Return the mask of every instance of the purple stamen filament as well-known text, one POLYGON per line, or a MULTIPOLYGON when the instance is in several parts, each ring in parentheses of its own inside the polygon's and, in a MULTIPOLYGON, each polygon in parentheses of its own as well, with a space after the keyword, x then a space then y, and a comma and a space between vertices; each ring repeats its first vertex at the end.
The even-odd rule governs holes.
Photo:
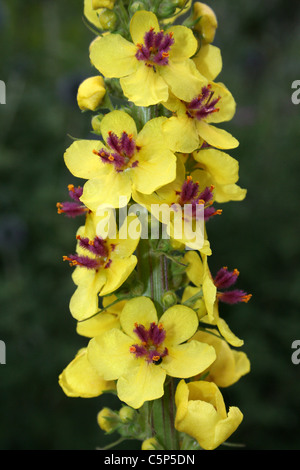
POLYGON ((93 150, 93 153, 101 158, 102 162, 107 163, 113 164, 117 172, 123 171, 127 168, 132 167, 136 167, 138 164, 138 160, 132 161, 132 158, 136 152, 140 150, 136 145, 134 140, 132 134, 127 134, 124 130, 120 138, 116 134, 109 130, 109 135, 107 140, 107 144, 110 150, 103 148, 99 150, 93 150))
POLYGON ((188 176, 186 180, 183 184, 181 190, 175 193, 179 196, 177 203, 182 207, 188 204, 192 206, 192 216, 195 217, 197 213, 197 205, 202 204, 204 207, 204 221, 215 215, 223 213, 221 210, 216 210, 212 207, 213 199, 213 192, 214 186, 206 187, 201 193, 200 191, 198 182, 193 182, 192 177, 188 176))
POLYGON ((162 360, 168 353, 167 347, 162 346, 166 336, 166 333, 161 324, 158 325, 154 322, 150 324, 150 326, 148 330, 141 324, 135 324, 134 332, 138 337, 140 344, 133 344, 129 349, 131 353, 135 355, 136 358, 143 358, 149 363, 153 363, 157 365, 161 363, 162 360))
POLYGON ((204 119, 211 114, 219 111, 219 108, 215 107, 220 100, 222 98, 220 97, 213 99, 214 91, 211 90, 211 86, 210 84, 204 87, 203 86, 201 93, 190 102, 186 104, 186 113, 188 117, 193 118, 200 120, 204 119))
POLYGON ((144 36, 144 44, 137 44, 137 51, 135 57, 140 61, 144 61, 146 66, 153 67, 155 70, 155 66, 164 66, 168 65, 169 57, 169 51, 174 41, 172 32, 165 34, 163 30, 155 34, 154 28, 150 28, 150 29, 144 36))
POLYGON ((101 267, 108 268, 110 267, 112 261, 109 257, 111 252, 115 249, 115 244, 108 245, 107 241, 97 236, 92 240, 86 237, 82 237, 78 235, 76 238, 79 240, 79 245, 88 252, 94 255, 94 258, 86 255, 82 255, 74 254, 76 255, 63 256, 63 261, 69 261, 70 266, 77 266, 84 267, 88 269, 92 269, 97 270, 101 267))
POLYGON ((56 205, 58 214, 64 214, 68 217, 75 217, 84 213, 88 212, 87 207, 81 203, 80 198, 83 192, 83 188, 79 186, 79 187, 75 188, 71 183, 68 187, 70 198, 74 200, 72 201, 58 202, 56 205))
POLYGON ((235 289, 223 292, 220 292, 219 289, 227 289, 235 284, 239 275, 239 270, 235 269, 229 272, 227 267, 222 267, 217 273, 213 281, 216 287, 218 288, 217 297, 222 302, 230 304, 235 304, 241 302, 248 302, 252 296, 251 294, 248 294, 242 290, 238 289, 235 289))

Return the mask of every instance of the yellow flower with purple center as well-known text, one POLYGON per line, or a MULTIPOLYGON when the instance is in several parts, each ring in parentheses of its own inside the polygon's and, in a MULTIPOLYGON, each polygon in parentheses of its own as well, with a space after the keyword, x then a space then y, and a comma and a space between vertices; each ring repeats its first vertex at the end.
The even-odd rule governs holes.
POLYGON ((210 146, 222 149, 229 149, 237 147, 239 143, 236 138, 226 131, 211 124, 214 124, 231 120, 235 113, 236 105, 234 98, 227 88, 221 83, 210 82, 199 88, 190 100, 182 100, 171 94, 168 100, 163 103, 165 107, 174 113, 174 116, 170 117, 163 127, 167 137, 178 152, 189 153, 201 147, 204 142, 210 146))
POLYGON ((134 119, 123 111, 116 110, 105 115, 100 124, 101 133, 104 140, 81 140, 73 142, 65 154, 65 163, 74 176, 88 180, 83 187, 83 193, 79 200, 95 213, 100 206, 119 208, 126 205, 130 200, 133 188, 144 194, 150 194, 160 187, 174 180, 176 175, 176 158, 173 152, 167 147, 161 127, 167 118, 163 117, 155 118, 147 122, 142 130, 138 133, 134 119))
POLYGON ((216 202, 222 203, 230 201, 242 201, 246 196, 247 190, 236 184, 239 178, 239 165, 238 161, 226 153, 217 149, 209 148, 204 148, 198 151, 193 152, 192 156, 195 161, 195 167, 200 169, 193 172, 195 178, 201 178, 201 181, 208 186, 213 184, 214 188, 214 197, 216 202))
POLYGON ((239 274, 238 270, 229 271, 227 267, 220 268, 215 277, 212 276, 208 266, 207 255, 200 254, 195 251, 190 251, 185 254, 184 260, 187 264, 186 273, 188 278, 194 286, 191 285, 185 288, 182 299, 183 304, 188 302, 195 296, 199 297, 195 302, 193 307, 197 312, 201 322, 217 326, 221 335, 225 338, 227 342, 233 346, 239 347, 243 345, 243 340, 239 339, 230 329, 226 322, 219 314, 219 302, 223 302, 229 304, 236 304, 242 302, 247 302, 251 299, 251 294, 247 294, 244 290, 238 289, 230 289, 237 281, 239 274))
POLYGON ((117 380, 117 392, 119 399, 135 409, 141 407, 145 401, 159 399, 164 394, 164 383, 167 375, 180 378, 192 377, 199 373, 209 366, 217 358, 213 347, 197 341, 186 342, 197 331, 198 321, 196 313, 190 308, 180 305, 176 305, 167 309, 159 320, 154 304, 149 297, 137 297, 127 302, 120 316, 121 329, 112 329, 90 340, 88 347, 88 359, 92 365, 105 380, 117 380))
POLYGON ((214 198, 214 186, 204 186, 201 181, 201 171, 199 169, 196 175, 200 179, 194 178, 194 174, 187 175, 184 164, 184 158, 178 155, 177 162, 177 175, 175 180, 167 185, 159 189, 150 195, 144 195, 135 190, 133 193, 133 199, 148 210, 154 217, 164 224, 168 235, 173 239, 193 249, 197 249, 209 255, 211 251, 209 247, 209 242, 205 239, 204 228, 204 224, 215 215, 219 215, 223 212, 213 206, 214 198))
POLYGON ((174 95, 181 99, 189 101, 201 86, 207 82, 197 69, 191 58, 196 52, 198 45, 192 31, 183 25, 168 26, 166 30, 162 30, 154 13, 146 11, 138 11, 133 16, 130 23, 131 42, 126 39, 119 34, 111 34, 100 37, 91 43, 90 52, 90 58, 93 65, 107 78, 120 78, 120 84, 126 97, 138 106, 147 106, 157 104, 168 99, 170 89, 174 95))
POLYGON ((72 275, 73 281, 77 287, 70 301, 70 311, 73 317, 80 321, 85 320, 95 314, 100 310, 99 305, 99 295, 102 296, 110 294, 120 287, 126 280, 135 268, 138 259, 133 254, 139 241, 139 236, 133 237, 129 235, 130 226, 130 222, 137 219, 132 216, 128 216, 124 223, 128 233, 126 234, 122 227, 118 233, 116 232, 115 236, 107 236, 104 227, 98 225, 102 218, 98 217, 93 213, 88 214, 85 226, 80 227, 77 233, 77 253, 62 257, 75 269, 72 275))

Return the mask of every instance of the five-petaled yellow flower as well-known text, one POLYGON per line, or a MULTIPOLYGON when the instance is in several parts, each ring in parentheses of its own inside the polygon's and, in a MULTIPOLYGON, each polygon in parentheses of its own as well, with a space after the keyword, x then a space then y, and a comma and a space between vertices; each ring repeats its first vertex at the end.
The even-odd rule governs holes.
POLYGON ((168 100, 169 90, 178 98, 189 102, 199 89, 206 84, 207 80, 200 74, 191 58, 196 53, 198 44, 191 29, 181 25, 170 26, 165 30, 161 30, 158 20, 154 13, 146 11, 138 11, 133 16, 130 23, 131 42, 126 39, 119 34, 109 34, 98 38, 91 44, 90 51, 91 62, 103 75, 109 78, 120 78, 120 82, 124 95, 137 106, 147 106, 156 104, 168 100))
POLYGON ((197 314, 191 309, 181 305, 176 305, 166 310, 159 320, 154 304, 149 297, 137 297, 128 301, 122 311, 120 317, 121 329, 114 328, 90 340, 88 347, 88 359, 92 365, 105 380, 117 380, 117 391, 119 399, 135 409, 141 407, 145 401, 159 399, 164 393, 164 384, 166 375, 181 378, 193 377, 208 367, 217 358, 213 346, 196 341, 185 342, 196 332, 198 325, 197 314))
POLYGON ((134 252, 139 241, 139 231, 134 238, 122 228, 130 229, 130 221, 136 220, 136 217, 128 216, 118 234, 115 230, 115 236, 109 236, 103 225, 98 223, 104 218, 95 216, 94 213, 89 213, 85 225, 80 227, 77 232, 77 241, 78 239, 76 254, 64 256, 64 260, 69 261, 70 265, 75 267, 72 278, 77 287, 70 301, 70 311, 73 317, 80 321, 85 320, 95 314, 100 310, 99 305, 99 295, 103 296, 110 294, 119 288, 126 280, 135 268, 137 261, 136 255, 131 254, 134 252))
POLYGON ((80 199, 89 209, 95 212, 103 206, 116 208, 124 206, 129 202, 133 188, 144 194, 150 194, 160 187, 174 180, 176 175, 176 157, 167 146, 161 129, 162 123, 166 121, 167 117, 159 117, 148 121, 140 132, 138 132, 134 119, 125 112, 116 110, 105 115, 100 124, 100 128, 104 143, 100 140, 81 140, 73 142, 65 153, 65 163, 74 176, 88 180, 84 185, 82 195, 80 199))

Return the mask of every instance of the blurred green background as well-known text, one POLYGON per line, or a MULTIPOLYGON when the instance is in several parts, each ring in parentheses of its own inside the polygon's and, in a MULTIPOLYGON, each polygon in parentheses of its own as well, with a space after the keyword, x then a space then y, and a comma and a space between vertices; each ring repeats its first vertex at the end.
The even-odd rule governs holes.
MULTIPOLYGON (((86 341, 75 334, 75 323, 69 314, 68 303, 74 289, 69 266, 61 261, 63 255, 73 251, 78 220, 70 220, 57 215, 55 205, 66 198, 66 186, 77 182, 65 167, 62 156, 71 141, 68 135, 86 138, 90 129, 89 115, 80 113, 76 103, 77 87, 81 81, 94 73, 88 59, 88 47, 94 35, 82 23, 82 0, 0 0, 0 77, 7 85, 7 105, 0 105, 0 175, 1 179, 0 218, 0 339, 6 342, 7 365, 0 365, 0 446, 2 450, 59 449, 91 449, 109 442, 97 425, 96 414, 108 401, 103 397, 88 400, 67 398, 58 385, 56 378, 86 341)), ((291 83, 300 78, 300 5, 298 0, 233 0, 210 0, 209 4, 217 14, 219 26, 214 44, 222 49, 224 68, 219 78, 227 85, 237 101, 237 116, 225 126, 240 142, 240 146, 230 154, 240 161, 240 185, 249 189, 245 202, 224 204, 222 215, 209 223, 208 231, 213 248, 210 266, 213 273, 223 265, 240 269, 239 286, 254 295, 249 304, 236 306, 220 311, 235 333, 246 341, 243 349, 251 358, 252 372, 224 392, 226 404, 238 406, 244 412, 244 421, 230 441, 244 444, 250 450, 300 450, 300 367, 291 362, 291 343, 300 337, 299 201, 300 147, 300 107, 291 103, 291 83)))

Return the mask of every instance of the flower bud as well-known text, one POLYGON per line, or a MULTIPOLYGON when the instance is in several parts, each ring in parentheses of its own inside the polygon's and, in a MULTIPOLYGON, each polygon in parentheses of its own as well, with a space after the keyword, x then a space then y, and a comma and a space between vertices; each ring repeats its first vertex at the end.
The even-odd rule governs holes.
POLYGON ((162 302, 164 306, 165 307, 167 308, 172 307, 172 306, 177 304, 177 297, 175 293, 171 291, 168 291, 167 293, 166 291, 162 297, 162 302))
POLYGON ((192 18, 195 22, 199 18, 200 18, 198 22, 193 26, 193 29, 201 34, 203 43, 209 43, 213 42, 218 24, 216 16, 213 10, 209 6, 205 4, 200 2, 196 2, 193 6, 193 11, 192 18))
POLYGON ((159 447, 157 440, 153 437, 151 438, 149 438, 143 441, 142 444, 141 449, 144 450, 157 450, 159 447))
POLYGON ((131 16, 135 15, 133 14, 140 10, 145 10, 146 8, 145 3, 142 1, 134 1, 129 7, 129 12, 131 16))
POLYGON ((133 421, 133 419, 135 415, 135 410, 132 408, 128 406, 123 406, 119 411, 119 416, 122 422, 125 423, 130 422, 128 421, 133 421))
POLYGON ((135 296, 139 296, 143 294, 145 288, 143 283, 139 281, 136 281, 131 287, 131 293, 135 296))
POLYGON ((101 28, 104 30, 108 30, 110 31, 114 30, 115 27, 117 22, 117 17, 114 11, 113 11, 109 9, 104 9, 99 12, 98 16, 101 28))
POLYGON ((80 85, 78 89, 77 97, 77 101, 78 105, 81 110, 91 110, 93 111, 98 108, 101 103, 106 92, 104 81, 101 76, 95 76, 87 79, 83 81, 80 85))
POLYGON ((171 0, 171 2, 174 6, 178 8, 182 8, 187 4, 187 0, 171 0))
POLYGON ((160 4, 158 10, 158 14, 157 12, 158 17, 163 18, 167 18, 171 16, 175 13, 176 9, 176 5, 172 4, 174 3, 167 0, 163 0, 160 4))
POLYGON ((91 123, 93 131, 99 134, 101 134, 101 130, 100 126, 103 116, 104 115, 100 114, 92 117, 91 123))
POLYGON ((92 0, 92 7, 95 11, 96 10, 100 8, 107 8, 111 10, 114 8, 115 0, 92 0))
POLYGON ((108 408, 104 407, 98 414, 97 417, 97 421, 99 426, 102 430, 106 432, 110 432, 114 430, 119 424, 119 419, 117 414, 108 408))

